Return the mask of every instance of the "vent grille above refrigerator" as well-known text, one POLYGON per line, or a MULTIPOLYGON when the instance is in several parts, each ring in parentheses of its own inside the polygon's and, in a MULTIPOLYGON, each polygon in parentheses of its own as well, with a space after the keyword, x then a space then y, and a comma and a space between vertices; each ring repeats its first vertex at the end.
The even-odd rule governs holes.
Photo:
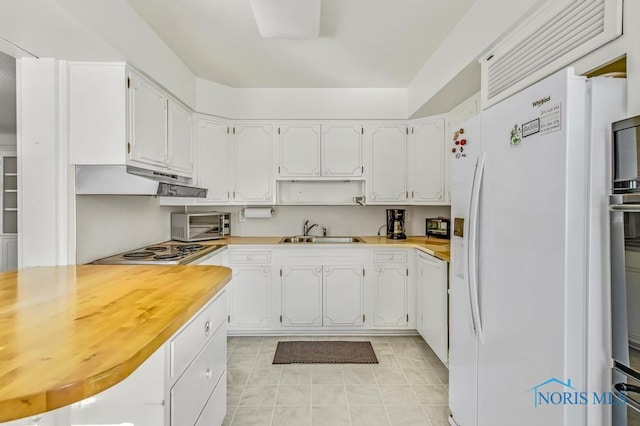
POLYGON ((574 0, 572 1, 548 1, 541 4, 538 10, 533 12, 530 19, 518 25, 514 31, 505 37, 506 41, 499 45, 481 61, 483 86, 483 108, 488 107, 553 73, 622 34, 622 0, 574 0))

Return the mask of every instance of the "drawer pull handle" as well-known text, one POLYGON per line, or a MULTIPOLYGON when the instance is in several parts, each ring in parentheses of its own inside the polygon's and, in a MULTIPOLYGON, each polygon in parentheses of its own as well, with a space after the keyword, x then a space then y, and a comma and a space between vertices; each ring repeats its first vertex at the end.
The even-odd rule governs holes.
POLYGON ((210 331, 211 326, 211 322, 207 320, 204 326, 205 336, 209 336, 208 335, 210 331))
POLYGON ((209 379, 211 379, 213 375, 212 371, 210 370, 212 369, 207 368, 207 370, 205 372, 205 376, 209 379))

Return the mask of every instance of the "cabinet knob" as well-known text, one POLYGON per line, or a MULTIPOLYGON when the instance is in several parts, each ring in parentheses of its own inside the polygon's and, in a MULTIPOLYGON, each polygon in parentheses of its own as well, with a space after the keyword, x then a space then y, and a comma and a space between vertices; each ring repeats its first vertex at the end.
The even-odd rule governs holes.
POLYGON ((210 331, 211 325, 210 321, 206 321, 205 325, 204 326, 205 336, 209 336, 208 335, 210 331))
POLYGON ((207 368, 206 372, 205 370, 205 376, 209 379, 211 379, 213 375, 213 374, 210 368, 207 368))
POLYGON ((316 268, 315 271, 316 273, 320 273, 321 272, 321 268, 316 268))
POLYGON ((253 259, 252 256, 253 255, 247 255, 247 260, 250 261, 253 259))

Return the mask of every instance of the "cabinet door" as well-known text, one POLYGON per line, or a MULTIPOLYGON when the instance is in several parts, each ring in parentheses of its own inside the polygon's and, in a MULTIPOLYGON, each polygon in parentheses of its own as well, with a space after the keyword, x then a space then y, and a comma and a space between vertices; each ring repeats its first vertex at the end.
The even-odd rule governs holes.
POLYGON ((412 127, 409 161, 409 176, 411 177, 410 188, 411 201, 415 203, 433 203, 444 202, 444 183, 445 179, 444 166, 444 118, 421 123, 412 127))
POLYGON ((364 268, 361 264, 356 266, 324 266, 323 269, 324 286, 323 290, 324 294, 323 301, 323 326, 362 326, 364 323, 364 268))
POLYGON ((283 266, 281 270, 282 296, 282 315, 281 322, 283 327, 299 327, 322 326, 322 266, 283 266))
POLYGON ((405 326, 408 324, 407 287, 407 265, 397 266, 374 266, 375 308, 374 321, 374 325, 379 326, 405 326))
POLYGON ((267 266, 259 266, 255 267, 247 266, 233 266, 233 275, 230 287, 230 328, 270 328, 270 296, 271 268, 267 266))
POLYGON ((272 125, 244 125, 234 127, 235 139, 235 181, 234 200, 241 202, 250 202, 254 204, 270 204, 274 203, 273 191, 272 156, 272 125))
POLYGON ((197 179, 199 187, 208 188, 207 199, 226 203, 231 200, 234 185, 233 162, 234 153, 232 136, 227 123, 207 119, 199 118, 196 125, 197 153, 197 179))
POLYGON ((2 237, 2 268, 0 272, 8 271, 17 269, 17 254, 18 248, 17 237, 2 237))
POLYGON ((407 201, 406 164, 406 139, 407 127, 403 125, 374 125, 369 128, 368 134, 371 165, 367 202, 373 204, 403 203, 407 201))
POLYGON ((192 114, 188 109, 169 98, 168 103, 168 143, 169 169, 178 174, 188 177, 192 177, 193 173, 192 142, 192 129, 193 125, 192 114))
POLYGON ((320 125, 295 124, 297 125, 280 125, 278 128, 279 150, 279 160, 278 173, 280 177, 316 177, 320 176, 320 125))
POLYGON ((637 307, 640 296, 640 257, 637 252, 631 251, 627 251, 625 256, 626 278, 627 307, 628 329, 629 341, 636 345, 640 345, 640 313, 637 307))
POLYGON ((422 321, 423 325, 421 334, 425 340, 440 359, 445 365, 448 361, 448 324, 447 263, 427 255, 418 254, 418 261, 419 269, 418 284, 423 290, 421 298, 418 298, 418 303, 422 308, 422 321))
POLYGON ((134 73, 130 73, 129 106, 129 136, 130 150, 129 157, 130 161, 166 168, 167 156, 167 99, 161 90, 150 82, 134 73))
POLYGON ((351 177, 361 177, 363 174, 363 148, 362 144, 363 132, 363 127, 360 125, 348 125, 322 125, 322 176, 351 177))

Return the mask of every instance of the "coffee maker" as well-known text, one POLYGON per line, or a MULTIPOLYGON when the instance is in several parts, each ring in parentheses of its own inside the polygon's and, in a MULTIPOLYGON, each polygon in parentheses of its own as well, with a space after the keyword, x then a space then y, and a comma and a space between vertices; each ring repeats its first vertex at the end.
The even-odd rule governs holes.
POLYGON ((401 240, 407 238, 405 232, 405 209, 386 209, 387 219, 387 238, 392 239, 401 240))

